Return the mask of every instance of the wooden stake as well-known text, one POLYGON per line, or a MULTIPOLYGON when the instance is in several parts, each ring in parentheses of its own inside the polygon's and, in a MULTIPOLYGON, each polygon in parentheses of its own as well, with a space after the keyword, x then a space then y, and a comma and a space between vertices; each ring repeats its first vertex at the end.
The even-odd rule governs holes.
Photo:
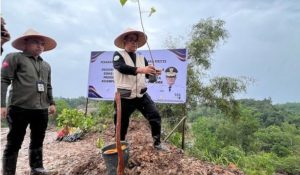
POLYGON ((121 102, 120 93, 118 92, 115 93, 115 97, 117 108, 117 121, 116 142, 116 146, 118 154, 118 162, 117 175, 123 175, 124 171, 124 167, 123 154, 121 147, 120 137, 121 125, 121 102))

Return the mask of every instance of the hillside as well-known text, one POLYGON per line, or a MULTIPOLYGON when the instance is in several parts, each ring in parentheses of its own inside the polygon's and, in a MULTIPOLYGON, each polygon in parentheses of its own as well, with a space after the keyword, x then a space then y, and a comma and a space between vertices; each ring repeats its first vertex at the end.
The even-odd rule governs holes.
MULTIPOLYGON (((153 174, 158 175, 162 174, 177 175, 189 175, 193 174, 206 175, 242 175, 243 173, 234 167, 226 168, 220 166, 198 160, 194 158, 185 156, 182 151, 171 145, 167 144, 165 145, 169 148, 168 152, 155 150, 152 146, 152 141, 149 128, 145 121, 137 121, 135 120, 131 122, 127 139, 130 144, 130 152, 129 167, 125 169, 125 174, 135 175, 138 174, 149 175, 153 174)), ((103 158, 101 156, 99 149, 95 148, 97 138, 101 136, 105 141, 106 145, 114 142, 114 126, 110 125, 107 130, 105 130, 103 134, 95 133, 87 133, 82 140, 72 143, 55 141, 56 133, 54 129, 48 129, 44 145, 44 164, 47 169, 56 171, 58 172, 52 174, 64 175, 62 174, 71 175, 80 174, 93 175, 106 174, 106 169, 103 158)), ((17 174, 28 174, 28 151, 29 129, 28 131, 19 155, 17 170, 17 174)), ((5 137, 8 129, 1 129, 1 153, 3 150, 3 146, 6 142, 5 137)))

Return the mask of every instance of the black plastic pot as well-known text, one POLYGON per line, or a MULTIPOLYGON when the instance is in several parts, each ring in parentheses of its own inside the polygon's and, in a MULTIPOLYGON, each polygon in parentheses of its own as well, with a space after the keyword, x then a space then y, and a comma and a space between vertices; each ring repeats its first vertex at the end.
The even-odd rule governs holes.
MULTIPOLYGON (((102 155, 104 159, 108 174, 109 175, 117 175, 118 157, 118 153, 106 154, 104 152, 111 149, 115 149, 116 147, 116 143, 110 145, 108 145, 102 148, 102 155)), ((129 155, 129 144, 127 142, 123 141, 121 141, 121 145, 125 145, 126 147, 123 151, 123 155, 124 167, 126 167, 128 163, 129 155)))

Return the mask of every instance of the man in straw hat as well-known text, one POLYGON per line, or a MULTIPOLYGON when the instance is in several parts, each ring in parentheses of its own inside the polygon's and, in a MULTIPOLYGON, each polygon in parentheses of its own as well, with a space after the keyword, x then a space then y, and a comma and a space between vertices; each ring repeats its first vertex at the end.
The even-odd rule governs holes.
POLYGON ((51 77, 51 70, 50 65, 39 56, 42 52, 51 50, 56 47, 56 40, 41 34, 30 28, 24 35, 16 39, 12 42, 12 46, 17 49, 23 51, 8 54, 3 61, 1 71, 1 117, 5 118, 6 116, 9 127, 9 132, 7 136, 7 143, 3 155, 3 174, 15 174, 17 160, 19 149, 20 149, 25 135, 27 126, 30 125, 31 132, 30 136, 29 155, 29 162, 31 170, 31 174, 44 174, 47 172, 43 166, 43 143, 47 126, 48 118, 48 112, 51 114, 55 113, 56 109, 52 94, 51 77), (10 90, 8 103, 6 106, 6 95, 7 89, 10 84, 12 85, 12 89, 10 90))
MULTIPOLYGON (((154 142, 154 147, 157 149, 162 149, 160 138, 161 134, 161 117, 154 103, 151 98, 147 93, 146 80, 150 75, 160 75, 162 71, 156 70, 154 66, 148 64, 148 63, 144 56, 137 54, 136 53, 137 48, 142 47, 146 43, 147 37, 145 33, 129 28, 121 34, 115 39, 114 44, 118 47, 125 50, 120 51, 116 51, 113 56, 114 78, 116 90, 120 92, 121 96, 121 121, 121 140, 125 140, 129 123, 129 119, 131 114, 137 109, 139 110, 148 121, 151 127, 151 131, 154 142)), ((117 112, 115 104, 114 120, 116 125, 117 112)))

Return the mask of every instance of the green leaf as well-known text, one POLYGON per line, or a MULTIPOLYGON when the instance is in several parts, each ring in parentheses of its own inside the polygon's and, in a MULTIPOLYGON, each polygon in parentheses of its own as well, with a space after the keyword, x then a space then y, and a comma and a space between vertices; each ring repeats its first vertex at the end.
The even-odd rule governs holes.
POLYGON ((148 17, 150 17, 154 12, 155 14, 156 10, 154 7, 151 7, 150 12, 148 17))
POLYGON ((128 0, 120 0, 121 5, 124 6, 127 1, 128 0))
POLYGON ((104 146, 104 140, 100 137, 99 137, 96 142, 96 147, 100 149, 104 146))

